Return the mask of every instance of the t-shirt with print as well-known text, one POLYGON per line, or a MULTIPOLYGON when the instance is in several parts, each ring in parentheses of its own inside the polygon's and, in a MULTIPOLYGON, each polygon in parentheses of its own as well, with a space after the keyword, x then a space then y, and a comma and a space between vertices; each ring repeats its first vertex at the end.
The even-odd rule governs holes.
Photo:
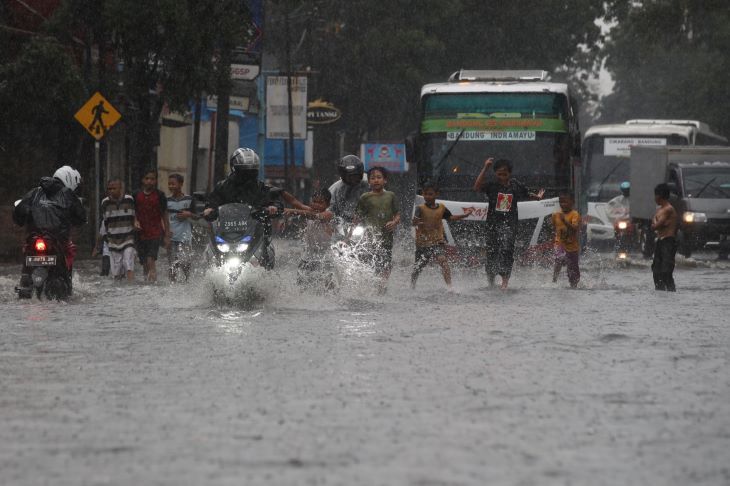
POLYGON ((567 213, 560 211, 552 214, 552 222, 555 229, 555 244, 564 248, 566 252, 575 252, 579 251, 579 244, 578 231, 571 230, 561 219, 560 214, 565 214, 566 221, 574 226, 580 224, 580 215, 577 210, 572 210, 567 213))
POLYGON ((171 236, 171 241, 177 242, 188 243, 192 240, 192 221, 188 218, 182 219, 178 218, 178 213, 185 211, 193 212, 193 198, 189 195, 181 195, 178 199, 171 196, 167 198, 167 209, 169 217, 171 236))
POLYGON ((366 225, 374 232, 376 236, 381 237, 384 245, 392 245, 393 239, 393 232, 389 232, 385 230, 386 223, 391 220, 400 212, 398 202, 394 193, 389 191, 383 191, 382 193, 368 192, 361 196, 356 208, 356 213, 365 220, 366 225))
POLYGON ((438 202, 434 208, 430 207, 425 204, 422 204, 416 207, 415 216, 422 220, 422 224, 416 227, 416 246, 421 247, 428 247, 443 243, 445 239, 444 230, 442 220, 448 220, 453 214, 442 204, 438 202))
POLYGON ((511 224, 516 224, 518 220, 518 208, 517 203, 529 199, 529 191, 523 184, 515 179, 510 179, 506 187, 496 181, 488 182, 483 189, 487 197, 488 203, 487 223, 503 222, 507 222, 511 224))
POLYGON ((137 219, 141 228, 139 235, 139 240, 158 240, 162 238, 164 234, 164 229, 162 223, 162 219, 167 209, 167 199, 164 193, 157 189, 155 189, 148 194, 141 190, 135 193, 134 197, 137 219))

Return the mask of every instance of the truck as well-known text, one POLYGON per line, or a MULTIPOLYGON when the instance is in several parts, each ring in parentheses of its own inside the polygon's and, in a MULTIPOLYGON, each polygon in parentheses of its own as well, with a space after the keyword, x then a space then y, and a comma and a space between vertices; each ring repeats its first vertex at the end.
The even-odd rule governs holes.
POLYGON ((631 151, 630 170, 631 193, 630 200, 630 216, 637 229, 642 253, 648 258, 654 253, 654 234, 651 228, 651 222, 657 207, 654 198, 654 187, 660 183, 668 183, 671 195, 670 201, 679 215, 678 252, 685 257, 702 248, 718 248, 720 259, 727 259, 730 252, 730 174, 730 146, 668 146, 634 146, 631 151))

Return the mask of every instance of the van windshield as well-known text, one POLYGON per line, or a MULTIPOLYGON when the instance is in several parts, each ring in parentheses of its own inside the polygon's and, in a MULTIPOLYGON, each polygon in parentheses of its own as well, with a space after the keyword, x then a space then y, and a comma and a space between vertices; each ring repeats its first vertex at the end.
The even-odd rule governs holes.
POLYGON ((682 170, 683 174, 684 192, 685 196, 689 198, 718 199, 730 199, 730 167, 723 167, 715 168, 703 167, 701 168, 686 168, 682 170))

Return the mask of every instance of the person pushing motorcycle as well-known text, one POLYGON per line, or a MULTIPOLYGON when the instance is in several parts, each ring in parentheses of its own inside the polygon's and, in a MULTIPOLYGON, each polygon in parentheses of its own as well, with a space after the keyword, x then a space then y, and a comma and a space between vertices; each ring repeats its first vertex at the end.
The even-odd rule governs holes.
MULTIPOLYGON (((15 207, 12 214, 13 220, 17 225, 26 227, 29 234, 37 232, 47 232, 56 237, 64 250, 66 264, 70 276, 76 251, 76 247, 72 241, 70 235, 72 227, 84 225, 87 221, 86 212, 75 192, 81 182, 81 177, 78 171, 69 166, 63 166, 55 171, 54 176, 41 178, 39 186, 29 191, 18 203, 15 207)), ((30 298, 32 294, 31 268, 24 264, 22 270, 20 283, 16 290, 20 298, 30 298)))

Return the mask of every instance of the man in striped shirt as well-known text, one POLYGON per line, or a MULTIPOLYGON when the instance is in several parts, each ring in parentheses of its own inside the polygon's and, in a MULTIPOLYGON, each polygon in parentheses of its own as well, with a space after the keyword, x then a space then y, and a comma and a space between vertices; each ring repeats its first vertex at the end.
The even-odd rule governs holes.
POLYGON ((122 278, 126 274, 127 281, 132 282, 134 278, 134 264, 136 258, 135 239, 135 228, 136 216, 134 199, 129 195, 124 193, 122 180, 118 179, 111 179, 107 186, 108 197, 102 200, 100 210, 102 218, 102 231, 104 232, 110 253, 111 275, 117 278, 122 278))

